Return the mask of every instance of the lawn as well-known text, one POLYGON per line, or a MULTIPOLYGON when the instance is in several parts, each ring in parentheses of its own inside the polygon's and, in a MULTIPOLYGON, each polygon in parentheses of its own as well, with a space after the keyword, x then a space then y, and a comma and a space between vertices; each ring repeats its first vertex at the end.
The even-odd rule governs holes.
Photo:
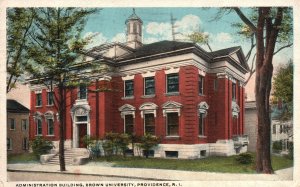
MULTIPOLYGON (((185 159, 174 159, 152 158, 148 158, 148 159, 140 157, 126 157, 126 158, 115 156, 110 158, 102 157, 99 158, 95 161, 104 161, 112 163, 114 167, 119 167, 142 168, 168 169, 176 170, 197 171, 219 172, 226 173, 255 173, 255 169, 254 164, 248 164, 246 165, 240 164, 235 160, 236 156, 222 157, 209 157, 202 159, 189 160, 185 159)), ((293 166, 293 161, 283 157, 276 156, 272 156, 272 165, 275 170, 291 167, 293 166)))
POLYGON ((35 157, 36 156, 32 154, 34 153, 24 153, 22 154, 8 155, 7 157, 7 161, 9 164, 16 163, 36 163, 40 161, 35 157))

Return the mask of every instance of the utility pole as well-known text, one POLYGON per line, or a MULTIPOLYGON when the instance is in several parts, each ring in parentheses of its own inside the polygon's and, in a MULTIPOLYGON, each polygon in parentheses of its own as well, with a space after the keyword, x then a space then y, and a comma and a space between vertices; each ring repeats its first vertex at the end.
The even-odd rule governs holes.
POLYGON ((174 18, 173 17, 172 12, 170 15, 171 26, 172 36, 172 40, 175 41, 176 39, 175 40, 175 35, 177 34, 179 34, 175 32, 175 27, 176 29, 175 23, 176 19, 174 18))

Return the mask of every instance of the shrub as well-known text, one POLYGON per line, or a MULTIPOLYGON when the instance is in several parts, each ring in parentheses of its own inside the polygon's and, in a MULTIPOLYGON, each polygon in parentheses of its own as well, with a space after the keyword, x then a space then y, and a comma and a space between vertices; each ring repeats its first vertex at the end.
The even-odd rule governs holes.
POLYGON ((157 145, 160 141, 161 140, 157 137, 150 134, 147 134, 141 137, 141 142, 139 146, 143 149, 144 149, 146 158, 148 158, 150 149, 157 145))
POLYGON ((30 145, 33 151, 33 153, 37 158, 38 160, 40 156, 40 155, 48 153, 53 147, 53 143, 50 141, 46 140, 39 136, 34 139, 34 140, 30 142, 30 145))
POLYGON ((253 155, 249 153, 243 153, 239 154, 236 158, 236 161, 241 164, 248 164, 253 163, 253 155))
POLYGON ((274 141, 272 145, 272 148, 273 152, 278 153, 281 151, 282 151, 282 142, 280 141, 274 141))

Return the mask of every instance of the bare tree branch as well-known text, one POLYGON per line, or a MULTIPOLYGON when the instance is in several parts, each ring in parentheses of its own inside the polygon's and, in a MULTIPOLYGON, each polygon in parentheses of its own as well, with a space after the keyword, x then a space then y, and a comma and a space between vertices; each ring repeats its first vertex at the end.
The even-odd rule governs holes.
POLYGON ((280 47, 278 50, 273 53, 273 55, 277 54, 279 52, 284 49, 292 46, 294 44, 292 43, 289 44, 285 46, 280 47))
POLYGON ((254 54, 254 57, 253 55, 251 66, 250 73, 247 79, 244 83, 244 86, 247 85, 247 84, 251 78, 252 76, 255 72, 254 64, 256 56, 256 54, 254 54))
POLYGON ((237 14, 246 25, 249 26, 249 27, 253 33, 256 33, 256 29, 257 29, 253 23, 248 19, 240 9, 241 8, 235 7, 233 8, 237 14))

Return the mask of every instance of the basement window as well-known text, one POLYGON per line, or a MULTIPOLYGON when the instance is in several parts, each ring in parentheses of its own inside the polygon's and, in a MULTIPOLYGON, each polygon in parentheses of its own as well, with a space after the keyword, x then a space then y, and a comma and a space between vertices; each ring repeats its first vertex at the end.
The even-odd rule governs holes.
MULTIPOLYGON (((154 157, 154 150, 149 150, 148 155, 148 157, 154 157)), ((147 151, 143 150, 143 156, 146 156, 146 152, 147 151)))
POLYGON ((200 157, 206 157, 206 150, 201 150, 200 153, 200 157))
POLYGON ((167 158, 178 158, 178 151, 165 151, 165 154, 167 158))

